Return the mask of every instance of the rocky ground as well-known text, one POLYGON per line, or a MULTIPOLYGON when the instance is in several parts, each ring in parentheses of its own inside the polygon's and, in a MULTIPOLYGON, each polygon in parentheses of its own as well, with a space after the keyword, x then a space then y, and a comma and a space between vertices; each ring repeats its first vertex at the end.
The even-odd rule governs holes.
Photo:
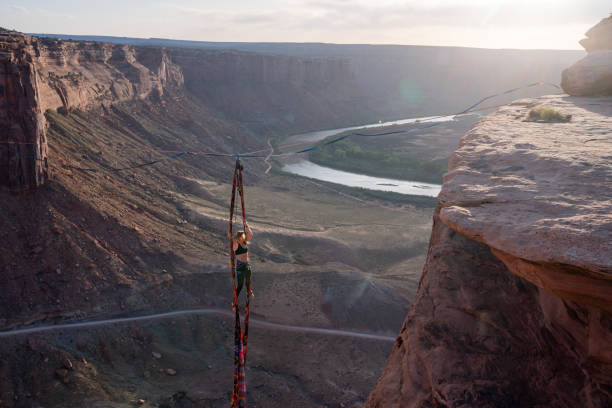
POLYGON ((453 154, 450 161, 452 170, 445 177, 445 187, 439 198, 443 207, 440 214, 443 223, 475 241, 487 243, 514 273, 566 299, 612 311, 612 288, 609 284, 612 274, 610 230, 612 226, 612 192, 610 188, 612 143, 610 136, 612 101, 607 98, 543 97, 535 100, 519 100, 501 109, 462 139, 462 144, 453 154), (568 123, 531 122, 524 119, 525 112, 545 107, 572 116, 568 123), (499 130, 508 127, 511 122, 513 129, 504 133, 499 130))
MULTIPOLYGON (((231 318, 201 316, 169 319, 135 324, 122 324, 98 328, 68 330, 3 339, 1 371, 3 375, 0 391, 0 406, 7 407, 223 407, 228 405, 232 386, 233 346, 231 318), (21 356, 17 362, 12 355, 21 356)), ((334 406, 357 407, 363 404, 364 390, 371 388, 389 351, 390 343, 385 341, 355 339, 348 337, 307 334, 266 329, 253 325, 250 335, 247 374, 249 389, 249 406, 259 407, 282 406, 309 407, 334 406), (330 357, 321 360, 321 354, 330 357)))

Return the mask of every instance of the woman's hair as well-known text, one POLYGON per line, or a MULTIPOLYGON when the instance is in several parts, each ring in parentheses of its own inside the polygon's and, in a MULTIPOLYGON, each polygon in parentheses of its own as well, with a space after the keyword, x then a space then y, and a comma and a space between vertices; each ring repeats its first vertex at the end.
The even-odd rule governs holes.
POLYGON ((244 231, 238 231, 236 234, 236 240, 240 239, 241 236, 245 238, 243 239, 246 239, 246 235, 244 231))

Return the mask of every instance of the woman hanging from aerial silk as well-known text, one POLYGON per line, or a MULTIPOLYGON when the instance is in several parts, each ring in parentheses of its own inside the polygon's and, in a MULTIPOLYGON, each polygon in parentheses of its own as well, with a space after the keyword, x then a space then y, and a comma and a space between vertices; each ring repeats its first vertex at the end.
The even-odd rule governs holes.
MULTIPOLYGON (((237 297, 238 297, 246 281, 247 296, 255 297, 254 296, 251 286, 251 276, 252 272, 249 263, 249 258, 248 245, 253 236, 253 234, 247 223, 245 226, 245 231, 240 231, 236 233, 235 239, 233 242, 233 246, 232 250, 234 251, 236 259, 237 289, 236 287, 237 297)), ((229 231, 228 232, 228 238, 231 238, 229 231)), ((236 307, 235 303, 232 307, 236 307)))

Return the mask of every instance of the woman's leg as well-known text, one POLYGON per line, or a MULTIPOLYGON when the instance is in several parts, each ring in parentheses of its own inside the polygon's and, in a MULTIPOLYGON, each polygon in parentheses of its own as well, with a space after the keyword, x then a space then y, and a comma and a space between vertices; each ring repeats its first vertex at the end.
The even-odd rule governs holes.
POLYGON ((241 290, 244 284, 245 274, 246 271, 241 267, 236 268, 237 278, 237 296, 239 296, 241 290))
POLYGON ((245 273, 246 277, 247 293, 248 296, 250 296, 254 297, 252 290, 251 282, 251 278, 252 272, 249 264, 245 273))

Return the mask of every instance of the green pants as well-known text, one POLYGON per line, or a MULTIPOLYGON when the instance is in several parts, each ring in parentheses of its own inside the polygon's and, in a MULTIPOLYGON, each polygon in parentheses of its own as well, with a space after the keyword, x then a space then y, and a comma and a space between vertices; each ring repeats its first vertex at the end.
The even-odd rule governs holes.
POLYGON ((247 292, 250 292, 251 288, 251 269, 249 263, 238 263, 236 267, 237 279, 237 295, 239 295, 241 290, 244 285, 246 279, 247 292))

